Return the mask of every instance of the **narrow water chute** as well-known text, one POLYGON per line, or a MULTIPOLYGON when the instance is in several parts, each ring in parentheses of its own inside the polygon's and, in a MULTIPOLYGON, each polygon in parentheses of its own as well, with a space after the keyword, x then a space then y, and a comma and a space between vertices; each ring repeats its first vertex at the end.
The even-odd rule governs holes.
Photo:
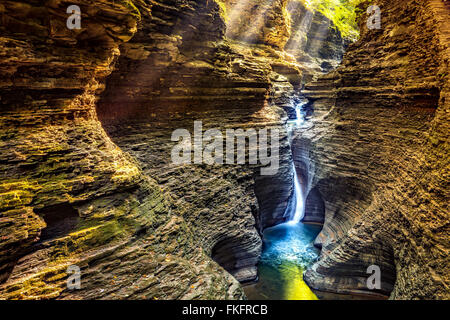
POLYGON ((294 176, 294 183, 295 201, 296 203, 293 210, 295 210, 292 220, 290 222, 294 224, 298 224, 303 217, 304 211, 304 205, 303 198, 300 185, 296 171, 295 166, 293 166, 294 176))

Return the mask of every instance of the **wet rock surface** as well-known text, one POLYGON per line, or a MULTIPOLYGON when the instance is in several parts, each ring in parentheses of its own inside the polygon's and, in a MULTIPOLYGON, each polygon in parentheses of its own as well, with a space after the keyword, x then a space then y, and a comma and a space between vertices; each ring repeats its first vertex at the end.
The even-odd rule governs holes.
MULTIPOLYGON (((164 7, 164 14, 175 19, 169 28, 162 28, 152 19, 143 18, 137 35, 124 46, 115 71, 108 79, 105 91, 97 107, 99 118, 112 140, 136 159, 146 175, 155 178, 160 186, 169 192, 174 202, 174 212, 183 216, 195 232, 199 245, 237 279, 242 282, 256 279, 256 266, 261 250, 261 240, 258 232, 264 228, 286 220, 286 208, 291 200, 292 188, 288 181, 292 175, 290 150, 284 125, 286 117, 281 106, 291 103, 301 79, 301 73, 295 63, 284 60, 283 53, 265 44, 253 47, 225 39, 224 35, 226 26, 220 14, 219 7, 213 2, 197 2, 189 14, 181 15, 177 6, 164 7), (194 121, 202 121, 203 131, 215 128, 225 134, 226 129, 256 130, 271 128, 281 131, 280 166, 277 174, 270 176, 261 176, 259 165, 173 165, 169 156, 176 143, 170 140, 175 129, 185 129, 194 134, 194 121), (135 56, 134 51, 140 51, 139 57, 135 56)), ((157 6, 150 11, 153 16, 159 13, 157 6)))
POLYGON ((129 1, 102 2, 77 1, 83 14, 81 30, 70 31, 65 27, 67 3, 55 1, 44 4, 38 1, 27 2, 7 1, 0 5, 2 19, 1 54, 1 124, 0 251, 1 297, 7 299, 167 299, 212 298, 231 299, 242 298, 243 294, 237 281, 214 262, 198 244, 193 231, 182 217, 173 212, 174 202, 152 177, 146 175, 136 160, 111 141, 96 116, 96 102, 104 86, 104 78, 111 73, 121 45, 136 33, 138 25, 143 17, 129 1), (70 291, 66 287, 67 269, 71 265, 76 265, 81 269, 82 289, 70 291), (76 212, 80 219, 74 220, 66 212, 76 212), (48 217, 60 215, 56 220, 48 217))
POLYGON ((82 10, 82 29, 66 29, 66 1, 2 1, 0 8, 0 297, 4 299, 241 299, 245 297, 239 282, 255 280, 263 229, 289 220, 293 197, 293 160, 305 194, 306 222, 325 224, 314 245, 322 248, 320 261, 309 269, 304 279, 315 289, 345 293, 365 292, 366 265, 377 264, 382 268, 382 294, 397 298, 444 298, 448 290, 448 106, 448 5, 436 0, 409 1, 407 5, 382 1, 387 25, 380 31, 363 30, 362 39, 351 47, 340 69, 303 87, 303 83, 338 65, 345 45, 338 32, 320 32, 331 25, 326 18, 290 1, 259 1, 256 6, 243 7, 234 1, 189 0, 74 1, 82 10), (192 133, 194 121, 202 121, 203 129, 248 129, 275 128, 280 132, 280 161, 277 175, 261 176, 262 165, 175 165, 171 162, 172 132, 183 128, 192 133), (308 121, 297 130, 290 145, 285 123, 303 97, 308 98, 308 121), (67 290, 67 267, 75 264, 81 269, 82 290, 67 290), (264 17, 239 36, 256 12, 264 12, 264 17), (294 32, 305 20, 311 26, 306 33, 294 32))
POLYGON ((363 16, 361 23, 361 39, 349 47, 342 64, 337 70, 307 85, 303 93, 308 99, 310 116, 303 128, 298 130, 293 143, 293 157, 298 170, 304 172, 306 186, 305 196, 314 200, 314 205, 306 205, 306 220, 316 220, 318 206, 323 202, 325 223, 321 233, 316 240, 316 245, 322 248, 320 259, 305 273, 305 280, 314 289, 343 293, 380 293, 395 299, 439 299, 448 298, 448 207, 448 135, 449 129, 448 104, 449 23, 450 7, 441 1, 398 2, 380 1, 384 26, 379 30, 368 30, 363 16), (365 282, 369 276, 366 271, 371 264, 381 267, 381 290, 369 291, 365 282))
POLYGON ((82 30, 66 29, 66 2, 49 3, 10 1, 1 4, 2 23, 1 142, 1 176, 1 297, 8 299, 98 299, 234 299, 244 297, 236 278, 242 281, 253 280, 261 248, 260 230, 287 220, 286 208, 292 200, 292 180, 291 155, 284 125, 287 118, 283 108, 291 105, 302 78, 298 64, 269 42, 253 46, 225 38, 226 23, 220 6, 215 1, 156 1, 76 2, 82 13, 82 30), (173 166, 170 160, 172 130, 182 128, 191 129, 194 120, 202 120, 205 128, 277 128, 281 135, 280 168, 275 176, 261 176, 259 165, 210 166, 204 165, 173 166), (67 268, 70 264, 80 266, 82 275, 82 290, 70 291, 66 289, 67 268))

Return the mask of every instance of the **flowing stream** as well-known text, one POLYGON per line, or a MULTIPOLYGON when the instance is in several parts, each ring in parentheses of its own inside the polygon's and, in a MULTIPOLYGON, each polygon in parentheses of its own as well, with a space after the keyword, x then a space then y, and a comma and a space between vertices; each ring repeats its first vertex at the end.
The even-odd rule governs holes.
MULTIPOLYGON (((322 227, 313 225, 307 225, 300 222, 304 213, 304 205, 300 185, 296 174, 294 174, 295 199, 296 203, 292 220, 288 222, 265 230, 263 236, 263 252, 258 266, 259 282, 244 287, 247 298, 251 300, 317 300, 317 297, 306 284, 303 280, 303 271, 317 259, 319 252, 313 245, 314 240, 320 231, 322 227)), ((297 120, 292 121, 295 126, 301 125, 302 119, 300 113, 300 108, 297 108, 297 120)))

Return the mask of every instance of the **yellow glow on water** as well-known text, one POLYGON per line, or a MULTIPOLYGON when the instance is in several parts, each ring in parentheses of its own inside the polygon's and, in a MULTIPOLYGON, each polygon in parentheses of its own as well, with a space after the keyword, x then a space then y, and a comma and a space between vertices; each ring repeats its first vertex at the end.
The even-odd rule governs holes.
POLYGON ((306 284, 303 279, 304 268, 308 267, 317 257, 318 251, 312 245, 313 242, 320 230, 320 227, 301 224, 293 224, 288 223, 272 228, 267 229, 264 233, 264 247, 261 259, 258 268, 259 281, 256 283, 243 288, 249 300, 318 300, 318 298, 306 284))
POLYGON ((285 290, 283 300, 318 300, 318 298, 306 284, 303 280, 303 271, 295 265, 291 264, 283 267, 290 271, 286 272, 287 279, 285 280, 284 292, 285 290))
POLYGON ((303 270, 293 262, 284 261, 276 267, 264 264, 259 266, 259 274, 260 278, 257 283, 244 287, 244 290, 249 300, 264 300, 268 299, 273 300, 320 300, 306 284, 303 280, 303 270))

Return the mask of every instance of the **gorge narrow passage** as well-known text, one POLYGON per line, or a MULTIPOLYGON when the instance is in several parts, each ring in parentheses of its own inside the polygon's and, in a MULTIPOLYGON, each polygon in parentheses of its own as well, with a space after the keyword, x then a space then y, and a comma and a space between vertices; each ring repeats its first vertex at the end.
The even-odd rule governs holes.
MULTIPOLYGON (((0 272, 0 300, 149 300, 163 300, 202 301, 259 299, 296 300, 354 300, 381 299, 404 300, 450 300, 450 14, 450 0, 184 0, 44 1, 4 0, 0 1, 0 272)), ((165 316, 180 319, 206 315, 169 307, 165 316)), ((240 303, 230 316, 253 317, 257 312, 240 303)), ((265 316, 261 307, 258 318, 279 318, 268 301, 265 316)), ((204 310, 216 309, 213 302, 207 302, 204 310)))
MULTIPOLYGON (((318 225, 310 225, 300 222, 304 214, 304 200, 302 195, 300 183, 296 171, 295 166, 293 166, 294 178, 294 197, 295 205, 292 207, 291 220, 287 222, 265 230, 263 234, 263 238, 264 244, 261 259, 258 265, 259 282, 244 287, 247 298, 251 300, 262 300, 266 299, 275 300, 317 300, 318 298, 303 280, 303 272, 318 258, 319 250, 313 246, 314 241, 322 227, 318 225)), ((290 126, 300 126, 302 122, 301 108, 297 105, 296 110, 297 119, 290 121, 290 126)))

